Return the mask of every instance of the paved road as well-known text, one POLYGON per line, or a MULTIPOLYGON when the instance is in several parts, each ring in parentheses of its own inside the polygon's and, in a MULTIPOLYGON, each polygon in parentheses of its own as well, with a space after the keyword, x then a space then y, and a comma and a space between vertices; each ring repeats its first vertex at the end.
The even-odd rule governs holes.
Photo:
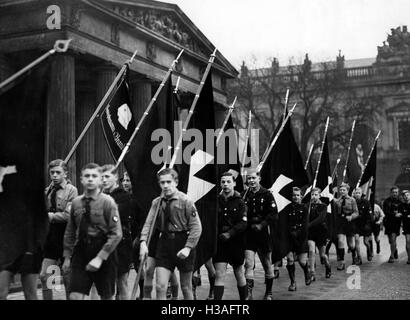
MULTIPOLYGON (((354 272, 348 273, 349 269, 342 271, 336 271, 336 255, 333 247, 330 254, 333 276, 329 279, 325 278, 324 268, 317 259, 316 281, 309 286, 305 286, 302 268, 297 265, 296 270, 297 292, 288 292, 289 278, 285 267, 280 268, 280 277, 274 281, 273 290, 274 300, 336 300, 387 299, 410 299, 410 265, 406 265, 407 259, 404 237, 400 235, 398 242, 399 260, 392 264, 387 263, 390 251, 387 239, 383 234, 381 238, 382 253, 374 257, 373 262, 367 262, 365 256, 365 248, 363 243, 361 247, 363 261, 363 265, 355 267, 354 272), (348 285, 355 285, 356 289, 349 289, 348 285), (360 273, 360 281, 356 277, 360 273), (352 275, 356 281, 353 280, 352 275)), ((224 300, 238 300, 238 294, 231 266, 227 274, 224 296, 224 300)), ((258 260, 255 270, 255 278, 254 299, 262 299, 264 294, 264 277, 263 270, 258 260)), ((209 286, 206 269, 202 267, 201 272, 202 286, 197 289, 198 299, 206 299, 209 286)), ((18 292, 9 295, 8 299, 17 300, 24 300, 22 292, 18 292)), ((55 293, 55 299, 60 300, 66 299, 62 291, 55 293)), ((131 271, 129 282, 131 291, 135 275, 135 271, 131 271)), ((346 253, 346 262, 347 268, 351 263, 351 255, 346 253)), ((39 290, 39 297, 41 300, 41 290, 39 290)))

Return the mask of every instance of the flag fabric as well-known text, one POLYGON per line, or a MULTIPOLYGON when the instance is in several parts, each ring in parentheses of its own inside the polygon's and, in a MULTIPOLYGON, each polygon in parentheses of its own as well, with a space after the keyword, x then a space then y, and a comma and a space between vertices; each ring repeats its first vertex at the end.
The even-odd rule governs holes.
POLYGON ((347 166, 347 172, 346 170, 347 178, 347 182, 350 186, 350 192, 356 186, 359 180, 362 171, 365 167, 365 163, 369 153, 369 148, 371 144, 369 140, 369 128, 365 125, 356 125, 355 132, 353 137, 349 156, 347 166))
POLYGON ((363 189, 363 193, 366 197, 366 199, 370 201, 371 208, 374 208, 375 199, 376 183, 376 174, 377 152, 377 140, 374 147, 374 148, 370 156, 369 161, 365 169, 362 177, 358 184, 363 189))
MULTIPOLYGON (((225 127, 224 132, 229 132, 230 134, 225 136, 227 137, 222 136, 218 144, 217 157, 220 153, 224 153, 224 163, 220 163, 223 161, 218 161, 218 172, 221 174, 227 171, 231 172, 235 175, 236 185, 235 190, 241 193, 244 189, 244 185, 243 180, 241 173, 241 165, 239 157, 238 138, 236 134, 231 114, 227 122, 225 127), (234 141, 228 137, 232 134, 234 134, 234 141), (230 159, 230 155, 234 155, 234 159, 230 159), (219 150, 219 148, 224 148, 224 150, 219 150)), ((217 184, 220 189, 219 182, 218 184, 217 184)))
POLYGON ((119 81, 119 85, 112 94, 112 98, 103 112, 100 118, 105 138, 111 153, 116 162, 120 156, 122 151, 128 142, 136 127, 135 118, 132 111, 129 93, 129 89, 128 78, 129 70, 128 65, 123 76, 119 81))
POLYGON ((15 261, 17 257, 26 252, 34 252, 44 245, 48 230, 48 216, 46 211, 44 194, 46 173, 45 154, 48 76, 49 72, 49 63, 39 65, 12 87, 0 94, 0 271, 15 261))
MULTIPOLYGON (((218 190, 217 185, 219 185, 218 168, 215 158, 216 153, 215 147, 210 150, 205 150, 205 138, 201 148, 191 150, 190 163, 183 162, 180 168, 180 182, 179 186, 180 190, 186 193, 194 201, 200 217, 202 225, 202 233, 196 248, 196 258, 195 269, 197 269, 216 253, 217 237, 217 200, 218 190)), ((201 132, 202 137, 206 137, 206 129, 216 129, 212 79, 211 69, 206 79, 189 124, 189 128, 195 128, 201 132)), ((189 141, 184 141, 183 147, 181 153, 189 152, 189 141)), ((215 138, 212 145, 215 146, 215 138)))
POLYGON ((285 211, 291 202, 292 196, 292 188, 296 186, 301 188, 309 183, 302 158, 291 128, 291 119, 289 119, 271 151, 268 156, 260 172, 261 178, 261 184, 272 192, 278 209, 278 219, 276 223, 273 227, 272 238, 273 249, 272 254, 272 262, 280 261, 289 251, 289 244, 287 235, 286 218, 285 211))
POLYGON ((157 179, 156 173, 163 167, 167 149, 162 149, 162 153, 156 149, 161 145, 161 141, 153 141, 152 134, 156 129, 164 129, 164 133, 169 132, 169 141, 163 141, 166 145, 173 146, 172 140, 174 129, 174 123, 178 118, 177 110, 174 105, 172 82, 171 75, 165 84, 150 112, 146 117, 132 143, 124 159, 124 165, 130 177, 134 195, 144 213, 147 214, 150 208, 153 199, 160 195, 161 191, 157 179), (153 155, 157 154, 157 150, 159 159, 153 155))
POLYGON ((333 188, 332 173, 330 167, 330 160, 329 155, 328 140, 326 136, 324 144, 322 155, 317 177, 316 186, 321 189, 321 201, 328 205, 327 210, 329 214, 331 211, 331 202, 333 199, 333 188))

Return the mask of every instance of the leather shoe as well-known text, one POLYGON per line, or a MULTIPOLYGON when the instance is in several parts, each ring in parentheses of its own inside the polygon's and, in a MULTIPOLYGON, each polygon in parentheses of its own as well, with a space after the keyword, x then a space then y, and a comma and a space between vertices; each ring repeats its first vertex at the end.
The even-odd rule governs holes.
POLYGON ((296 286, 296 282, 292 282, 288 288, 288 291, 296 291, 297 290, 296 286))

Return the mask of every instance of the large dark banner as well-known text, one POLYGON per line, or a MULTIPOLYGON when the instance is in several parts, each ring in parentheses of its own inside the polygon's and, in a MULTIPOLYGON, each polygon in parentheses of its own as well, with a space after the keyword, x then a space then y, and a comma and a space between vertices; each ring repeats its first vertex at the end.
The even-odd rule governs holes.
POLYGON ((10 264, 20 255, 26 252, 32 252, 43 245, 47 236, 48 218, 45 206, 44 190, 45 186, 45 140, 48 75, 48 63, 33 70, 18 83, 0 95, 0 270, 10 264))
POLYGON ((290 119, 289 119, 282 132, 277 140, 275 145, 268 156, 261 171, 261 184, 273 193, 278 210, 278 219, 272 231, 273 237, 273 244, 272 261, 275 262, 284 257, 289 252, 288 241, 286 231, 286 218, 285 211, 291 202, 292 196, 292 188, 296 186, 301 188, 307 185, 309 182, 301 155, 292 132, 290 119))
POLYGON ((129 69, 127 67, 122 79, 120 79, 120 84, 101 116, 101 122, 105 138, 113 158, 117 161, 120 156, 122 151, 128 142, 136 127, 134 115, 133 115, 130 101, 129 92, 128 75, 129 69))
POLYGON ((129 174, 132 184, 134 196, 135 196, 141 209, 146 215, 150 208, 153 199, 159 196, 161 192, 158 182, 156 174, 164 165, 162 156, 167 156, 161 153, 161 159, 152 159, 153 149, 157 147, 163 142, 154 140, 151 134, 158 129, 162 129, 170 134, 172 139, 166 144, 173 145, 172 141, 174 124, 178 117, 173 95, 172 80, 171 75, 165 84, 156 102, 142 124, 140 129, 132 143, 130 148, 124 159, 125 168, 129 174))
POLYGON ((185 153, 190 152, 191 156, 188 163, 184 161, 180 169, 180 190, 187 193, 190 198, 193 199, 198 210, 202 225, 202 234, 197 247, 196 269, 201 266, 216 253, 217 225, 217 220, 218 168, 215 157, 216 155, 215 148, 216 136, 213 140, 213 146, 212 150, 207 150, 205 141, 206 133, 206 129, 216 130, 212 78, 212 72, 209 72, 195 109, 188 127, 200 131, 204 143, 197 149, 188 149, 191 141, 184 141, 182 151, 185 153))

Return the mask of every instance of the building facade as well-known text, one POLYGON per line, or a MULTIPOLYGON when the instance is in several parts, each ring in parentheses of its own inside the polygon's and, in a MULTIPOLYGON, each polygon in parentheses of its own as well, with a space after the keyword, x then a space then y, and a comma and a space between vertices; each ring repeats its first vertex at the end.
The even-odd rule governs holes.
MULTIPOLYGON (((336 73, 342 81, 344 86, 355 92, 357 97, 380 97, 381 110, 379 110, 375 121, 371 123, 369 130, 357 130, 356 134, 368 135, 369 149, 371 148, 371 142, 375 137, 378 130, 383 131, 378 143, 377 182, 376 198, 380 199, 387 198, 391 185, 397 185, 402 189, 410 189, 410 34, 406 26, 391 29, 391 31, 383 45, 377 47, 377 56, 373 58, 347 60, 339 53, 335 61, 316 63, 312 63, 306 55, 303 65, 299 65, 301 71, 307 66, 313 77, 321 78, 324 72, 336 73), (325 64, 327 71, 319 66, 325 64)), ((277 96, 285 97, 285 87, 292 81, 298 81, 297 75, 291 74, 289 66, 279 66, 278 59, 273 59, 271 67, 264 69, 249 69, 243 64, 239 78, 269 76, 276 78, 269 82, 259 82, 271 86, 273 90, 276 82, 279 87, 277 96)), ((260 112, 266 112, 272 102, 273 96, 263 97, 267 90, 258 89, 258 83, 253 89, 253 103, 260 107, 254 108, 260 112)), ((298 123, 298 116, 297 111, 294 117, 294 133, 297 139, 302 139, 298 123)), ((276 103, 278 109, 267 111, 269 113, 282 114, 283 110, 283 100, 276 103)), ((338 118, 338 125, 344 126, 347 132, 352 124, 342 118, 338 118)), ((330 155, 334 165, 338 155, 335 151, 330 155)), ((246 126, 247 117, 244 113, 241 120, 243 126, 246 126)), ((249 103, 246 98, 238 101, 243 105, 249 103)), ((294 102, 298 102, 298 98, 293 98, 289 103, 290 107, 294 102)), ((235 80, 231 87, 236 87, 239 80, 235 80)), ((374 115, 369 114, 369 118, 374 115)))
MULTIPOLYGON (((173 73, 173 84, 175 85, 177 77, 181 77, 179 87, 189 104, 196 92, 210 56, 215 47, 177 5, 149 0, 118 1, 114 0, 24 0, 20 1, 0 0, 0 80, 3 80, 52 48, 57 39, 72 39, 68 52, 55 54, 49 58, 51 64, 47 108, 47 145, 46 160, 65 158, 71 148, 116 76, 123 63, 131 57, 134 51, 138 50, 136 57, 130 68, 131 97, 136 118, 140 118, 173 61, 181 50, 185 50, 173 73)), ((69 163, 70 178, 75 185, 81 165, 93 161, 101 164, 113 162, 104 138, 98 117, 92 125, 69 163)), ((213 82, 218 122, 223 121, 224 108, 227 104, 226 97, 226 80, 238 76, 235 68, 218 51, 213 67, 213 82)))

